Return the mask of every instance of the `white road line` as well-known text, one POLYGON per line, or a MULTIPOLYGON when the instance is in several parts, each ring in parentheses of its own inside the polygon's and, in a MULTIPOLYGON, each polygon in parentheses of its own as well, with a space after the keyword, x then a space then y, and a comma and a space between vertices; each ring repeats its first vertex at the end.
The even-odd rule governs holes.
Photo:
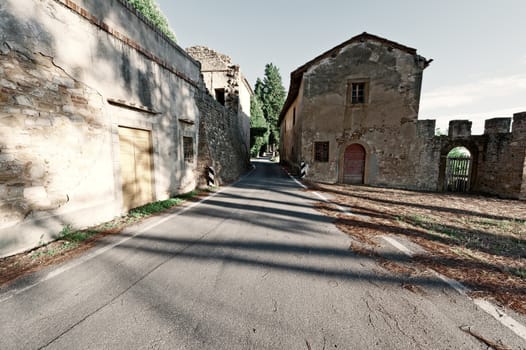
POLYGON ((115 243, 105 246, 83 256, 79 258, 72 263, 68 265, 55 269, 33 283, 23 288, 11 290, 5 293, 0 299, 0 303, 1 303, 13 297, 57 276, 86 262, 102 254, 151 229, 164 223, 169 220, 186 212, 192 209, 217 195, 227 188, 238 183, 243 179, 251 175, 254 172, 255 168, 254 166, 248 173, 244 175, 238 180, 229 186, 222 188, 197 202, 191 204, 182 208, 177 212, 173 214, 170 214, 144 227, 140 230, 129 236, 115 243))
POLYGON ((526 327, 515 320, 506 314, 501 310, 490 302, 486 300, 477 298, 473 300, 476 305, 511 330, 520 337, 526 341, 526 327))
MULTIPOLYGON (((322 201, 333 204, 339 211, 346 215, 354 215, 348 210, 335 203, 331 202, 331 201, 321 194, 315 191, 311 192, 319 197, 322 201)), ((299 181, 289 173, 287 171, 287 175, 297 184, 301 187, 305 189, 309 188, 308 187, 299 181)))
MULTIPOLYGON (((462 295, 473 301, 480 309, 492 316, 503 325, 525 340, 526 340, 526 327, 509 316, 503 311, 493 304, 486 300, 478 298, 474 299, 468 296, 470 289, 465 286, 461 283, 445 276, 432 269, 429 270, 456 291, 461 295, 462 295)), ((382 236, 382 238, 407 256, 413 256, 413 252, 408 248, 399 242, 392 238, 387 236, 382 236)), ((287 172, 290 178, 302 188, 306 189, 307 187, 287 172)), ((330 203, 330 201, 320 193, 313 191, 313 193, 323 201, 330 203)), ((340 206, 332 203, 342 212, 348 215, 355 215, 340 206)))
MULTIPOLYGON (((471 298, 468 294, 471 290, 458 281, 449 278, 432 269, 428 269, 436 276, 447 284, 461 295, 465 296, 469 299, 482 310, 493 317, 502 324, 524 340, 526 340, 526 327, 508 315, 502 310, 492 303, 484 299, 476 298, 471 298)), ((412 256, 413 254, 410 249, 409 249, 402 244, 390 237, 382 236, 383 239, 402 252, 407 255, 412 256)))
POLYGON ((353 213, 337 204, 331 201, 321 194, 315 191, 313 191, 314 194, 324 201, 333 205, 341 212, 346 215, 354 215, 353 213))
POLYGON ((297 184, 301 187, 305 189, 309 188, 308 187, 302 183, 300 182, 294 177, 289 173, 287 171, 287 175, 297 184))
POLYGON ((451 279, 447 277, 432 269, 429 269, 433 274, 447 284, 461 295, 465 296, 470 299, 472 299, 468 294, 471 290, 465 286, 461 283, 453 279, 451 279))
MULTIPOLYGON (((55 269, 33 283, 29 285, 19 289, 10 290, 0 297, 0 303, 1 303, 9 299, 57 276, 82 264, 116 247, 139 235, 176 217, 190 210, 212 198, 220 193, 228 187, 225 187, 196 202, 182 208, 178 212, 165 216, 165 217, 155 221, 129 236, 115 243, 105 246, 83 256, 79 258, 72 263, 62 267, 55 269)), ((254 167, 253 169, 231 185, 236 184, 244 178, 250 175, 255 169, 254 167)))
POLYGON ((408 256, 411 257, 413 256, 413 252, 406 247, 402 244, 397 241, 391 237, 386 236, 382 236, 382 238, 393 246, 398 249, 403 253, 408 256))

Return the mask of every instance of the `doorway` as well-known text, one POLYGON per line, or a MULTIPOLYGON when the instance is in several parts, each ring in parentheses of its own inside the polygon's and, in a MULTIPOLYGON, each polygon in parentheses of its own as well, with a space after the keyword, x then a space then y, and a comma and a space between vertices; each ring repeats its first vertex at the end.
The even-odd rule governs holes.
POLYGON ((471 185, 472 159, 471 153, 466 147, 454 147, 447 155, 445 174, 445 190, 451 192, 469 192, 471 185))
POLYGON ((347 184, 363 184, 364 182, 365 163, 366 153, 364 147, 358 144, 350 144, 346 149, 344 155, 344 161, 343 182, 347 184))
POLYGON ((152 157, 151 136, 149 131, 124 127, 119 127, 120 160, 123 202, 122 204, 125 211, 153 201, 152 181, 153 177, 152 172, 152 166, 153 164, 152 157))

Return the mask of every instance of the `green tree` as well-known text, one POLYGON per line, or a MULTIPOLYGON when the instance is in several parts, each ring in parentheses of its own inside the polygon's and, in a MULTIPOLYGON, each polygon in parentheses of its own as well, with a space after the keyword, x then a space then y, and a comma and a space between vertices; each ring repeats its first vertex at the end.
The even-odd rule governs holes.
POLYGON ((250 139, 251 144, 250 153, 252 157, 257 157, 262 147, 268 143, 268 139, 269 131, 268 124, 265 118, 261 107, 261 103, 257 97, 253 96, 251 99, 251 103, 250 114, 251 115, 250 122, 251 126, 250 139))
POLYGON ((269 142, 272 144, 279 144, 279 135, 280 135, 278 123, 279 116, 285 101, 286 93, 279 70, 274 64, 270 63, 265 66, 265 71, 263 80, 257 79, 255 87, 255 95, 261 102, 261 107, 265 118, 269 126, 270 133, 269 138, 269 142))
POLYGON ((471 155, 468 149, 464 147, 455 147, 448 153, 447 157, 450 158, 469 158, 471 155))
POLYGON ((161 11, 157 4, 155 0, 127 0, 130 4, 162 32, 175 42, 176 41, 176 37, 174 33, 171 29, 166 18, 161 11))

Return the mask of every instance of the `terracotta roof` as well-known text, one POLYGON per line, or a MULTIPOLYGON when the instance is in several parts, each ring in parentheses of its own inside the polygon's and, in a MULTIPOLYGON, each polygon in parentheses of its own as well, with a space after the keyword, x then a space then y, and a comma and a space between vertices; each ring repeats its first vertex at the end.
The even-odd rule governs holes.
MULTIPOLYGON (((417 55, 417 49, 409 47, 387 39, 364 32, 361 34, 357 35, 333 48, 325 52, 293 71, 290 76, 291 76, 289 90, 287 98, 285 102, 279 118, 278 125, 280 125, 287 111, 295 100, 298 94, 303 75, 307 70, 315 64, 324 59, 338 54, 340 50, 352 43, 368 40, 379 42, 388 46, 393 47, 413 55, 417 55)), ((426 67, 431 61, 427 61, 423 58, 426 67)))

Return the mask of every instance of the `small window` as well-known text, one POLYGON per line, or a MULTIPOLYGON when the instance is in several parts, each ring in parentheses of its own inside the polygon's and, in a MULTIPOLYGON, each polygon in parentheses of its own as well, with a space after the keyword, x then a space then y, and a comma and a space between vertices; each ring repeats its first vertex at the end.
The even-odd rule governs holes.
POLYGON ((194 153, 193 148, 193 138, 191 137, 183 137, 183 144, 184 160, 187 162, 193 162, 194 153))
POLYGON ((329 142, 315 142, 315 161, 322 162, 328 162, 329 158, 329 142))
POLYGON ((220 104, 224 106, 225 104, 225 89, 223 88, 219 89, 215 89, 215 95, 216 99, 220 104))
POLYGON ((366 84, 363 82, 358 82, 356 83, 351 83, 351 103, 354 104, 361 104, 365 103, 366 99, 366 84))

